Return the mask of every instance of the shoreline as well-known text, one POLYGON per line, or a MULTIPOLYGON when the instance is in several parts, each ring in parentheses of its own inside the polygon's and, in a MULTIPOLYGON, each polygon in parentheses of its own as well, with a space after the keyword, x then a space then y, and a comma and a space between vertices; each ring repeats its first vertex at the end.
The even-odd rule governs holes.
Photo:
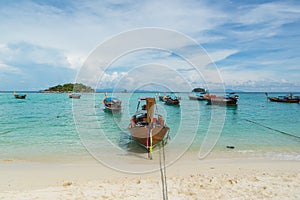
MULTIPOLYGON (((215 146, 211 152, 203 158, 199 158, 200 147, 193 145, 186 150, 174 146, 165 148, 166 159, 171 160, 186 159, 186 157, 191 159, 210 160, 228 160, 232 159, 234 160, 238 159, 251 160, 262 160, 271 161, 275 160, 280 161, 300 161, 300 155, 298 149, 291 150, 291 147, 283 147, 275 149, 266 147, 263 149, 260 147, 245 149, 234 148, 234 149, 227 148, 223 146, 215 146)), ((55 154, 50 152, 45 153, 23 154, 12 154, 3 156, 0 160, 0 165, 4 163, 27 163, 54 164, 52 163, 61 164, 67 164, 71 163, 73 164, 90 163, 92 159, 96 161, 93 155, 101 160, 101 152, 104 151, 107 155, 112 157, 111 160, 116 160, 121 159, 128 163, 132 159, 138 159, 147 160, 147 155, 144 148, 138 146, 133 149, 127 150, 116 148, 112 149, 110 148, 93 150, 91 153, 84 148, 71 152, 59 152, 55 154)), ((159 148, 155 148, 153 152, 154 157, 159 157, 159 148)))
MULTIPOLYGON (((92 159, 89 161, 85 161, 81 163, 28 163, 0 162, 0 199, 19 199, 26 196, 39 199, 55 199, 63 197, 66 199, 74 199, 75 197, 81 199, 139 199, 145 197, 142 195, 148 195, 149 199, 162 199, 161 188, 161 175, 158 167, 154 172, 142 174, 136 174, 120 172, 107 167, 92 159)), ((202 160, 192 159, 187 155, 180 159, 170 166, 166 168, 166 176, 168 187, 168 192, 170 199, 228 199, 232 198, 241 199, 287 199, 300 199, 300 161, 285 161, 258 159, 206 159, 202 160)), ((131 163, 131 165, 147 163, 144 159, 140 159, 131 163)), ((154 160, 148 163, 152 164, 158 160, 154 160)))

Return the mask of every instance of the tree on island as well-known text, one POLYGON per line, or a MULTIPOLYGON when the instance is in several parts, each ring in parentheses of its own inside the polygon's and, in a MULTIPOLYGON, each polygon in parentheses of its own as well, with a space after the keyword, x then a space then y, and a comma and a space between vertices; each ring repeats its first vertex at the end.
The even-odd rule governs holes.
POLYGON ((89 86, 84 85, 80 83, 74 83, 76 84, 70 83, 67 84, 54 86, 49 88, 43 91, 46 92, 84 92, 86 93, 91 92, 95 92, 94 89, 93 89, 89 86))

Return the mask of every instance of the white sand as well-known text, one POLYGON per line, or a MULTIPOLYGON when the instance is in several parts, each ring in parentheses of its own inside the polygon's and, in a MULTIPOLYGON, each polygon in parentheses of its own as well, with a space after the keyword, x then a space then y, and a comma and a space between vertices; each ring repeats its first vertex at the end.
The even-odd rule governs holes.
MULTIPOLYGON (((106 167, 94 161, 82 163, 65 164, 16 162, 17 161, 2 160, 0 163, 0 199, 52 199, 141 199, 162 199, 161 179, 159 171, 151 173, 137 175, 119 172, 106 167)), ((215 160, 181 159, 171 166, 167 168, 167 177, 168 195, 169 199, 276 199, 280 200, 285 199, 300 199, 300 162, 294 161, 279 161, 230 159, 220 160, 215 160)))

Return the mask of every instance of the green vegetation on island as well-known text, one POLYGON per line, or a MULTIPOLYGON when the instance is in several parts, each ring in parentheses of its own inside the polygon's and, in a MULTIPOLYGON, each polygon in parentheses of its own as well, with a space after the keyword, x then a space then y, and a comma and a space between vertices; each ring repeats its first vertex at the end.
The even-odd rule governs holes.
POLYGON ((74 83, 76 84, 70 83, 67 84, 54 86, 49 88, 43 91, 46 92, 74 92, 78 93, 82 92, 84 93, 95 92, 94 89, 93 89, 89 86, 84 85, 80 83, 74 83))

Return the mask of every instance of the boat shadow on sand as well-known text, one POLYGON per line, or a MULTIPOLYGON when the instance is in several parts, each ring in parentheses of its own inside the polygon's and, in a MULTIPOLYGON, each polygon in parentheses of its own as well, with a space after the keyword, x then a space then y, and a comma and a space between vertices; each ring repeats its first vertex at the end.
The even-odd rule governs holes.
MULTIPOLYGON (((119 133, 120 137, 118 145, 119 147, 120 148, 126 152, 127 152, 127 155, 125 156, 133 156, 147 160, 148 160, 147 153, 145 149, 145 148, 138 144, 138 142, 134 140, 128 132, 121 132, 119 133)), ((155 147, 153 150, 154 152, 159 150, 159 147, 155 147)), ((124 157, 124 154, 123 155, 124 157)))
POLYGON ((124 132, 123 131, 119 133, 120 138, 119 141, 118 146, 122 149, 128 152, 140 154, 144 154, 145 153, 145 149, 138 144, 131 136, 130 133, 124 132))

